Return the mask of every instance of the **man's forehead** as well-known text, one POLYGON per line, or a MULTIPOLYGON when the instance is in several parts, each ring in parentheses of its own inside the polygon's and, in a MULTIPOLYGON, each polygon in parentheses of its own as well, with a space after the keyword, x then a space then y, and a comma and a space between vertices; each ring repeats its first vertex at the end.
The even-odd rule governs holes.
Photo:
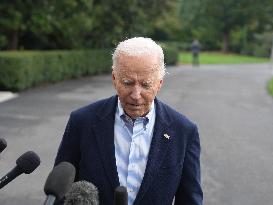
POLYGON ((134 62, 136 61, 140 63, 141 62, 148 62, 152 64, 156 64, 155 65, 159 64, 159 56, 156 54, 139 55, 130 55, 125 53, 121 53, 121 54, 117 56, 117 62, 123 64, 125 64, 125 62, 129 62, 133 61, 134 62))
POLYGON ((146 69, 141 69, 141 71, 136 69, 129 69, 125 67, 122 67, 116 68, 115 73, 121 77, 123 78, 136 76, 144 78, 151 79, 157 77, 159 73, 159 69, 156 65, 155 67, 150 67, 146 69))
MULTIPOLYGON (((155 81, 154 77, 153 77, 146 76, 142 78, 141 77, 137 79, 137 81, 145 83, 153 83, 155 81)), ((120 80, 123 82, 132 82, 136 80, 128 76, 120 76, 120 80)))
POLYGON ((155 57, 157 56, 128 56, 118 58, 117 65, 118 68, 129 69, 134 67, 139 68, 143 68, 141 69, 155 71, 159 66, 159 62, 158 58, 155 57))
POLYGON ((120 76, 123 77, 129 76, 127 77, 134 76, 148 77, 150 78, 154 76, 155 77, 156 77, 160 70, 159 61, 157 57, 157 55, 145 56, 131 56, 123 54, 121 54, 118 59, 115 69, 115 73, 120 76))
POLYGON ((127 66, 118 66, 116 70, 117 72, 126 74, 127 73, 144 73, 142 74, 146 73, 146 74, 150 73, 154 73, 158 71, 159 71, 159 66, 155 64, 154 65, 144 66, 143 65, 141 69, 140 69, 136 67, 134 68, 131 66, 125 65, 127 66))

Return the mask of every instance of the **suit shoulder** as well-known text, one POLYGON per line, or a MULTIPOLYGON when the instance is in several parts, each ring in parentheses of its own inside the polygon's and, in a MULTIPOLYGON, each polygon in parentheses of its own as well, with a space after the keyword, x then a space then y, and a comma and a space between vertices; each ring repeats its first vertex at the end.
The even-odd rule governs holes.
POLYGON ((71 117, 79 119, 92 118, 92 116, 96 116, 96 113, 108 104, 115 101, 115 96, 112 96, 112 97, 99 100, 92 103, 88 105, 82 107, 71 112, 71 117))
POLYGON ((178 126, 182 126, 184 128, 192 129, 196 127, 196 124, 186 116, 168 105, 162 102, 159 103, 161 103, 163 108, 165 112, 168 116, 172 122, 178 126))

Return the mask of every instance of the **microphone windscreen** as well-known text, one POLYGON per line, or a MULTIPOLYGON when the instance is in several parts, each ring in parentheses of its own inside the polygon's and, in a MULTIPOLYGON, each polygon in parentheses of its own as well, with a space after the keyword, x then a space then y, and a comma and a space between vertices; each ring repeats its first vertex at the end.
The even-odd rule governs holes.
POLYGON ((7 147, 7 143, 5 139, 1 138, 0 139, 0 153, 7 147))
POLYGON ((38 155, 34 152, 32 151, 28 151, 20 156, 16 161, 17 166, 18 166, 23 173, 28 174, 32 173, 40 164, 40 159, 38 155))
POLYGON ((127 205, 128 203, 128 196, 127 189, 123 186, 119 186, 115 189, 114 198, 114 205, 127 205))
POLYGON ((92 183, 85 181, 80 181, 73 183, 70 190, 69 190, 65 196, 65 198, 64 205, 99 205, 99 200, 98 189, 92 183))
POLYGON ((70 188, 75 178, 75 168, 71 163, 67 162, 62 162, 53 168, 53 169, 50 173, 47 179, 44 187, 44 191, 46 195, 51 195, 55 196, 58 200, 62 199, 66 193, 70 188))

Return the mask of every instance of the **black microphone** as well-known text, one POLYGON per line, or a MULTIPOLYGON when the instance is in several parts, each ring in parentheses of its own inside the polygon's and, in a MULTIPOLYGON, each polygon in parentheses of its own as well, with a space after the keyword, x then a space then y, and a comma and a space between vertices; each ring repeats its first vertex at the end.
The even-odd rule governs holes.
POLYGON ((55 202, 56 198, 57 200, 61 200, 70 188, 75 178, 75 168, 71 163, 67 162, 62 162, 53 168, 53 169, 49 174, 44 187, 44 191, 47 196, 44 205, 51 205, 55 202))
POLYGON ((32 151, 28 151, 20 156, 16 161, 16 166, 6 175, 0 179, 0 189, 2 188, 15 178, 23 173, 28 174, 32 173, 40 164, 40 159, 38 155, 34 152, 32 151))
POLYGON ((127 189, 123 186, 119 186, 115 189, 114 198, 114 205, 128 205, 128 196, 127 189))
POLYGON ((5 139, 1 138, 0 139, 0 153, 7 147, 7 143, 5 139))
POLYGON ((70 190, 69 190, 65 196, 65 198, 64 205, 99 205, 99 201, 98 190, 92 183, 85 181, 80 181, 73 183, 70 190))

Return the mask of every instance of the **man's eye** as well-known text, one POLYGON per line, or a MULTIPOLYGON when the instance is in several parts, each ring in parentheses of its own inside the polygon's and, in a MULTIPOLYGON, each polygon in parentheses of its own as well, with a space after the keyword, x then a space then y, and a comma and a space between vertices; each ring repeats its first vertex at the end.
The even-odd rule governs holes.
POLYGON ((123 83, 122 84, 126 86, 128 86, 132 84, 132 82, 130 81, 125 80, 121 82, 123 83))
POLYGON ((148 89, 151 87, 151 84, 147 83, 143 83, 142 86, 143 88, 148 89))

